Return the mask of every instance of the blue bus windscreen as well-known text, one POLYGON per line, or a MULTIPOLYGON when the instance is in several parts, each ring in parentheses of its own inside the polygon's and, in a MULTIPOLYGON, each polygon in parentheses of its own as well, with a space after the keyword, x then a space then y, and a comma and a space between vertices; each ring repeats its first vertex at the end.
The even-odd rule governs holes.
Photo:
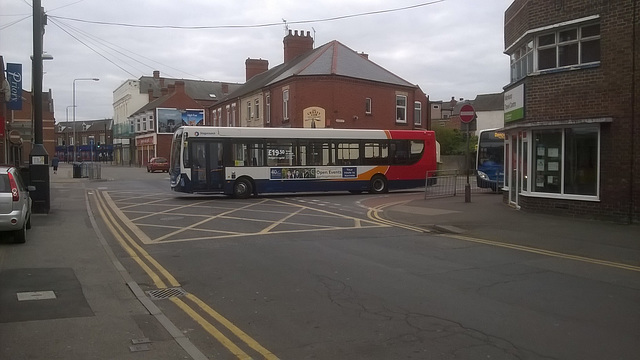
POLYGON ((490 188, 496 190, 502 186, 504 182, 504 133, 491 130, 481 132, 479 136, 477 154, 477 179, 479 187, 490 188))

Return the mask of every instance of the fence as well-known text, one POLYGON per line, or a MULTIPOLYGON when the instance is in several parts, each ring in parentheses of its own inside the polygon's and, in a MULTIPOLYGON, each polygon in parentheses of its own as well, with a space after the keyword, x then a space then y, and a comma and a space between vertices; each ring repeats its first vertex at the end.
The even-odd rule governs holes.
MULTIPOLYGON (((464 195, 467 178, 465 174, 458 170, 437 170, 427 172, 427 180, 426 182, 424 198, 433 198, 453 196, 460 194, 464 195)), ((469 174, 469 181, 471 193, 485 193, 501 191, 501 183, 494 191, 491 187, 485 188, 478 186, 476 174, 469 174)))
POLYGON ((86 162, 88 163, 82 162, 84 163, 73 163, 73 178, 77 178, 101 179, 101 163, 86 162))

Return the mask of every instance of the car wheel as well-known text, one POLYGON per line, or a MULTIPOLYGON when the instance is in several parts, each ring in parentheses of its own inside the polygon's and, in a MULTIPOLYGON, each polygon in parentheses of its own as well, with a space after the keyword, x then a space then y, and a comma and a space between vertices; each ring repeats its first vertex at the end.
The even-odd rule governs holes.
POLYGON ((151 172, 150 168, 147 168, 147 171, 148 173, 151 172))
POLYGON ((250 179, 242 178, 235 181, 233 189, 233 194, 235 198, 244 199, 250 197, 253 191, 253 187, 250 179))
POLYGON ((17 243, 25 243, 26 241, 27 226, 27 222, 25 221, 21 229, 15 231, 13 235, 14 235, 14 242, 17 243))
POLYGON ((386 193, 388 191, 387 182, 387 181, 385 177, 381 175, 376 175, 372 177, 370 185, 370 192, 378 194, 382 193, 386 193))

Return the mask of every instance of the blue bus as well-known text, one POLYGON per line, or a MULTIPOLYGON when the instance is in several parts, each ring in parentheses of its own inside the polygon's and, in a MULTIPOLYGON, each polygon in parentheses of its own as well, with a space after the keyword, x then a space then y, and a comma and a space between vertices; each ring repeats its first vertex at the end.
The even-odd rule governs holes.
POLYGON ((476 167, 477 185, 481 188, 490 188, 494 191, 501 189, 504 184, 504 144, 505 134, 494 129, 487 129, 480 132, 478 136, 478 140, 476 160, 476 167))

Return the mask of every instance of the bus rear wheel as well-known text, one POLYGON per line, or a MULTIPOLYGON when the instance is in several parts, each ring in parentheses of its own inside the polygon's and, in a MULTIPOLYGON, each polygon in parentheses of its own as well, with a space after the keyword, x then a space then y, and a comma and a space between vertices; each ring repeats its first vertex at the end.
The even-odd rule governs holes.
POLYGON ((234 184, 233 191, 233 197, 241 199, 245 199, 250 197, 253 191, 253 186, 250 180, 246 178, 241 178, 236 180, 234 184))
POLYGON ((387 180, 384 176, 380 175, 376 175, 371 178, 370 185, 370 192, 373 193, 379 194, 388 192, 388 185, 387 180))

